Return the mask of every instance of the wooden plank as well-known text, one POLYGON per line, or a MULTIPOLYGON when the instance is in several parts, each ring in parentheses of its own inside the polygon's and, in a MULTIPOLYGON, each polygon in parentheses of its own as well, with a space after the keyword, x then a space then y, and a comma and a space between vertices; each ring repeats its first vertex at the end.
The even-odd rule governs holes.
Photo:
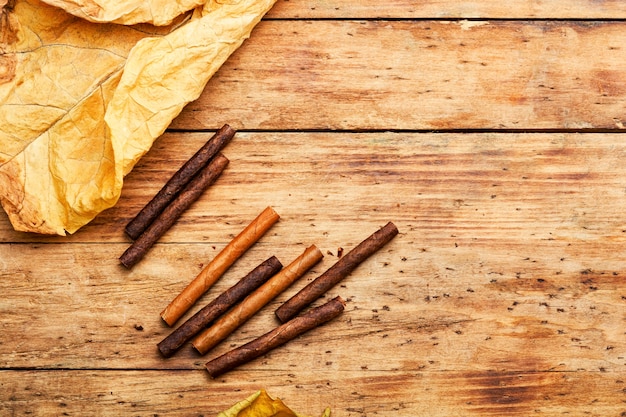
MULTIPOLYGON (((623 160, 626 151, 620 134, 502 134, 490 133, 458 134, 293 132, 239 132, 224 152, 232 161, 222 177, 177 223, 160 242, 216 243, 225 244, 266 206, 273 205, 283 218, 264 239, 275 242, 274 233, 290 234, 290 241, 305 243, 331 237, 345 245, 358 243, 362 231, 376 228, 391 220, 420 231, 431 242, 452 242, 451 235, 468 242, 478 237, 508 244, 543 238, 566 239, 610 244, 622 239, 625 170, 623 160)), ((102 242, 129 243, 123 234, 123 226, 158 190, 175 170, 210 137, 210 133, 168 133, 161 138, 126 179, 122 196, 117 206, 103 213, 92 223, 71 237, 49 237, 13 232, 5 216, 0 223, 0 240, 4 242, 102 242)))
POLYGON ((626 64, 622 51, 626 38, 623 22, 546 21, 296 21, 263 21, 255 30, 253 40, 244 44, 225 64, 211 80, 200 98, 188 106, 171 126, 176 129, 215 129, 227 121, 239 129, 428 129, 624 129, 623 103, 626 92, 626 64))
POLYGON ((574 415, 597 416, 618 415, 624 410, 623 399, 626 386, 622 375, 596 372, 461 372, 397 371, 393 375, 375 370, 364 369, 355 371, 320 371, 312 378, 303 376, 297 371, 271 371, 237 374, 219 381, 208 380, 200 371, 169 372, 139 371, 68 371, 62 372, 0 371, 0 413, 8 415, 78 415, 83 416, 116 415, 195 415, 214 416, 262 387, 268 387, 270 396, 280 398, 296 411, 318 417, 326 406, 331 407, 332 416, 342 417, 378 415, 441 417, 453 415, 480 416, 574 415))
POLYGON ((429 0, 417 2, 410 0, 393 0, 382 3, 374 0, 353 0, 334 2, 316 0, 296 1, 284 0, 277 3, 267 17, 274 18, 331 18, 340 16, 346 18, 428 18, 432 19, 449 18, 486 18, 549 19, 616 19, 626 17, 626 6, 623 1, 615 0, 601 1, 585 0, 575 1, 549 0, 540 2, 529 0, 513 0, 505 2, 480 1, 429 0))
MULTIPOLYGON (((399 370, 432 370, 520 372, 525 371, 578 371, 623 373, 626 362, 623 324, 626 289, 620 255, 608 261, 605 253, 619 253, 619 245, 607 246, 602 255, 586 255, 584 244, 579 253, 568 241, 548 244, 534 242, 501 248, 478 242, 446 247, 430 246, 406 231, 326 296, 340 295, 348 301, 347 311, 339 318, 244 368, 250 371, 266 369, 307 373, 320 371, 317 361, 324 356, 327 369, 354 371, 365 368, 393 374, 399 370), (356 345, 364 347, 358 356, 353 353, 356 345)), ((293 293, 335 262, 337 257, 326 253, 324 261, 265 308, 207 356, 199 357, 189 346, 167 361, 158 355, 155 345, 171 331, 159 319, 159 312, 198 272, 204 259, 194 256, 198 248, 186 245, 160 245, 154 253, 154 260, 124 274, 110 257, 118 245, 53 245, 16 245, 11 248, 11 262, 6 262, 6 245, 2 245, 3 269, 0 290, 5 295, 0 303, 3 337, 0 346, 1 368, 84 369, 200 369, 207 360, 268 331, 278 324, 272 312, 293 293), (58 265, 53 271, 44 265, 58 265), (26 261, 37 257, 38 263, 26 261)), ((272 252, 285 261, 295 258, 300 248, 288 245, 278 248, 265 245, 249 253, 210 290, 194 311, 224 290, 272 252)))

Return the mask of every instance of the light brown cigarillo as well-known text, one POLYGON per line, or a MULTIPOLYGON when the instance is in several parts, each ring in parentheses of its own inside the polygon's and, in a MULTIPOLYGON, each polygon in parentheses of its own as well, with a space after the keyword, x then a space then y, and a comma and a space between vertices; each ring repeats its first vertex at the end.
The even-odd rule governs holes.
POLYGON ((243 255, 248 248, 249 248, 265 234, 270 227, 278 221, 279 217, 272 207, 268 207, 260 214, 215 257, 197 276, 161 313, 161 317, 167 324, 171 326, 191 308, 196 301, 214 284, 235 261, 243 255))
POLYGON ((309 311, 301 316, 296 317, 258 338, 226 353, 206 363, 205 366, 210 376, 214 378, 226 372, 263 355, 295 338, 300 335, 321 325, 340 315, 344 311, 345 303, 339 296, 324 304, 309 311))
POLYGON ((391 221, 382 228, 372 234, 339 260, 325 272, 302 289, 278 308, 275 313, 278 319, 282 322, 286 322, 295 316, 307 306, 351 273, 355 268, 387 243, 398 234, 398 229, 391 221))
POLYGON ((201 354, 205 354, 245 322, 270 301, 287 288, 313 266, 323 258, 323 254, 316 246, 312 245, 304 251, 301 255, 271 278, 232 309, 215 321, 213 325, 204 330, 193 339, 192 346, 201 354))

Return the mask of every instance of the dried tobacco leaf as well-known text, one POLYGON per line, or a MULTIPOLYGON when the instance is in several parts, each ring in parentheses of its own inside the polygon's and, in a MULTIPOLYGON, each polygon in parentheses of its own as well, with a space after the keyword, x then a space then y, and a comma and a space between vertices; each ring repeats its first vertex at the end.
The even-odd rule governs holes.
POLYGON ((198 98, 207 82, 228 58, 244 41, 261 18, 273 5, 276 0, 242 0, 227 3, 207 2, 201 11, 194 15, 194 19, 176 30, 172 35, 161 38, 153 37, 143 39, 133 48, 124 69, 124 73, 106 112, 105 120, 110 128, 112 141, 117 155, 123 155, 123 170, 126 175, 154 140, 161 135, 186 104, 198 98))
MULTIPOLYGON (((267 394, 265 390, 260 390, 250 396, 246 399, 239 402, 229 409, 223 412, 219 413, 217 417, 305 417, 304 415, 296 413, 290 409, 279 399, 273 399, 267 394)), ((324 412, 321 417, 330 417, 331 413, 328 407, 324 412)))
POLYGON ((73 233, 103 211, 116 203, 120 195, 124 177, 186 104, 199 96, 208 80, 250 33, 254 26, 276 0, 239 0, 231 4, 221 4, 213 0, 196 9, 191 15, 181 17, 171 26, 160 28, 150 25, 129 26, 89 22, 35 0, 25 0, 5 5, 0 16, 0 201, 15 230, 51 234, 73 233))
POLYGON ((65 10, 69 13, 95 23, 107 23, 111 22, 126 25, 131 25, 139 23, 148 23, 158 26, 170 25, 177 17, 205 3, 203 0, 123 0, 96 1, 90 0, 42 0, 47 3, 65 10))

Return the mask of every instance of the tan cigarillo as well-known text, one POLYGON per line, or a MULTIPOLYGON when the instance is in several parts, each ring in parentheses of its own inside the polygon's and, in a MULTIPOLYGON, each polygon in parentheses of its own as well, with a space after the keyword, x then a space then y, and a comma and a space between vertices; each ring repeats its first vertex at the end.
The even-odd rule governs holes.
POLYGON ((197 276, 161 313, 161 317, 167 324, 171 326, 189 310, 194 304, 225 272, 233 263, 243 255, 248 248, 249 248, 265 234, 270 227, 278 221, 279 216, 270 206, 263 211, 215 257, 197 276))
POLYGON ((192 342, 192 346, 201 354, 205 354, 244 323, 266 304, 292 284, 315 264, 323 258, 323 254, 316 246, 312 245, 290 264, 280 271, 247 297, 243 301, 217 320, 214 324, 199 334, 192 342))

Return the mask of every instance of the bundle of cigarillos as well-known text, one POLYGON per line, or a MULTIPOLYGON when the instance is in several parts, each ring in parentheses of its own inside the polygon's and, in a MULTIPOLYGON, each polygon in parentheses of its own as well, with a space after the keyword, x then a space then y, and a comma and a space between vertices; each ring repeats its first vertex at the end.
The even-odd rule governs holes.
MULTIPOLYGON (((325 257, 315 245, 311 245, 285 267, 274 255, 266 259, 232 286, 196 313, 157 345, 163 357, 170 357, 189 340, 197 352, 204 355, 228 336, 325 257)), ((301 315, 299 313, 347 276, 360 264, 385 245, 398 234, 397 226, 389 222, 339 259, 335 264, 283 304, 275 312, 276 317, 282 324, 262 336, 207 363, 206 370, 214 377, 266 353, 305 332, 333 319, 343 312, 346 302, 339 296, 301 315)), ((159 238, 176 220, 220 175, 229 161, 221 152, 236 133, 226 124, 176 172, 154 197, 126 226, 125 231, 134 241, 119 259, 128 269, 136 264, 159 238)), ((281 218, 272 207, 267 207, 222 249, 161 313, 161 318, 172 327, 213 285, 228 269, 281 218)))
POLYGON ((120 257, 120 262, 128 268, 134 266, 147 252, 158 239, 173 225, 180 216, 208 187, 214 183, 228 165, 229 160, 220 152, 232 139, 236 132, 226 123, 222 128, 217 131, 170 179, 161 189, 127 225, 125 229, 126 234, 135 241, 120 257))
MULTIPOLYGON (((205 354, 222 341, 323 258, 322 252, 312 244, 284 268, 274 256, 261 263, 238 282, 196 313, 157 345, 164 357, 170 357, 189 340, 198 353, 205 354)), ((206 369, 214 378, 238 366, 258 357, 306 332, 323 324, 340 315, 346 306, 344 300, 338 296, 323 304, 300 314, 306 308, 351 273, 356 267, 381 248, 399 233, 394 224, 390 222, 364 240, 324 272, 290 298, 275 311, 275 315, 281 324, 267 333, 206 363, 206 369)), ((267 207, 248 227, 232 240, 162 312, 161 317, 170 326, 174 325, 213 284, 230 265, 242 254, 241 249, 233 255, 233 248, 250 247, 280 217, 271 207, 267 207)))
MULTIPOLYGON (((315 245, 311 245, 285 267, 275 256, 266 259, 232 286, 196 313, 157 345, 163 357, 170 357, 189 340, 198 353, 205 354, 228 336, 303 275, 323 258, 323 254, 315 245)), ((343 312, 346 302, 339 296, 301 315, 297 315, 351 273, 360 264, 385 245, 398 234, 397 226, 389 222, 339 259, 336 263, 275 310, 275 316, 282 324, 262 336, 207 363, 206 368, 211 376, 215 377, 237 366, 260 356, 305 332, 333 319, 343 312)), ((220 151, 233 139, 235 132, 227 123, 178 170, 146 206, 127 224, 125 231, 134 241, 119 259, 128 269, 138 262, 158 239, 176 220, 220 175, 229 161, 220 151)), ((278 221, 281 216, 271 207, 267 207, 254 219, 213 258, 203 269, 169 304, 160 314, 164 322, 172 327, 199 300, 228 269, 278 221)))

